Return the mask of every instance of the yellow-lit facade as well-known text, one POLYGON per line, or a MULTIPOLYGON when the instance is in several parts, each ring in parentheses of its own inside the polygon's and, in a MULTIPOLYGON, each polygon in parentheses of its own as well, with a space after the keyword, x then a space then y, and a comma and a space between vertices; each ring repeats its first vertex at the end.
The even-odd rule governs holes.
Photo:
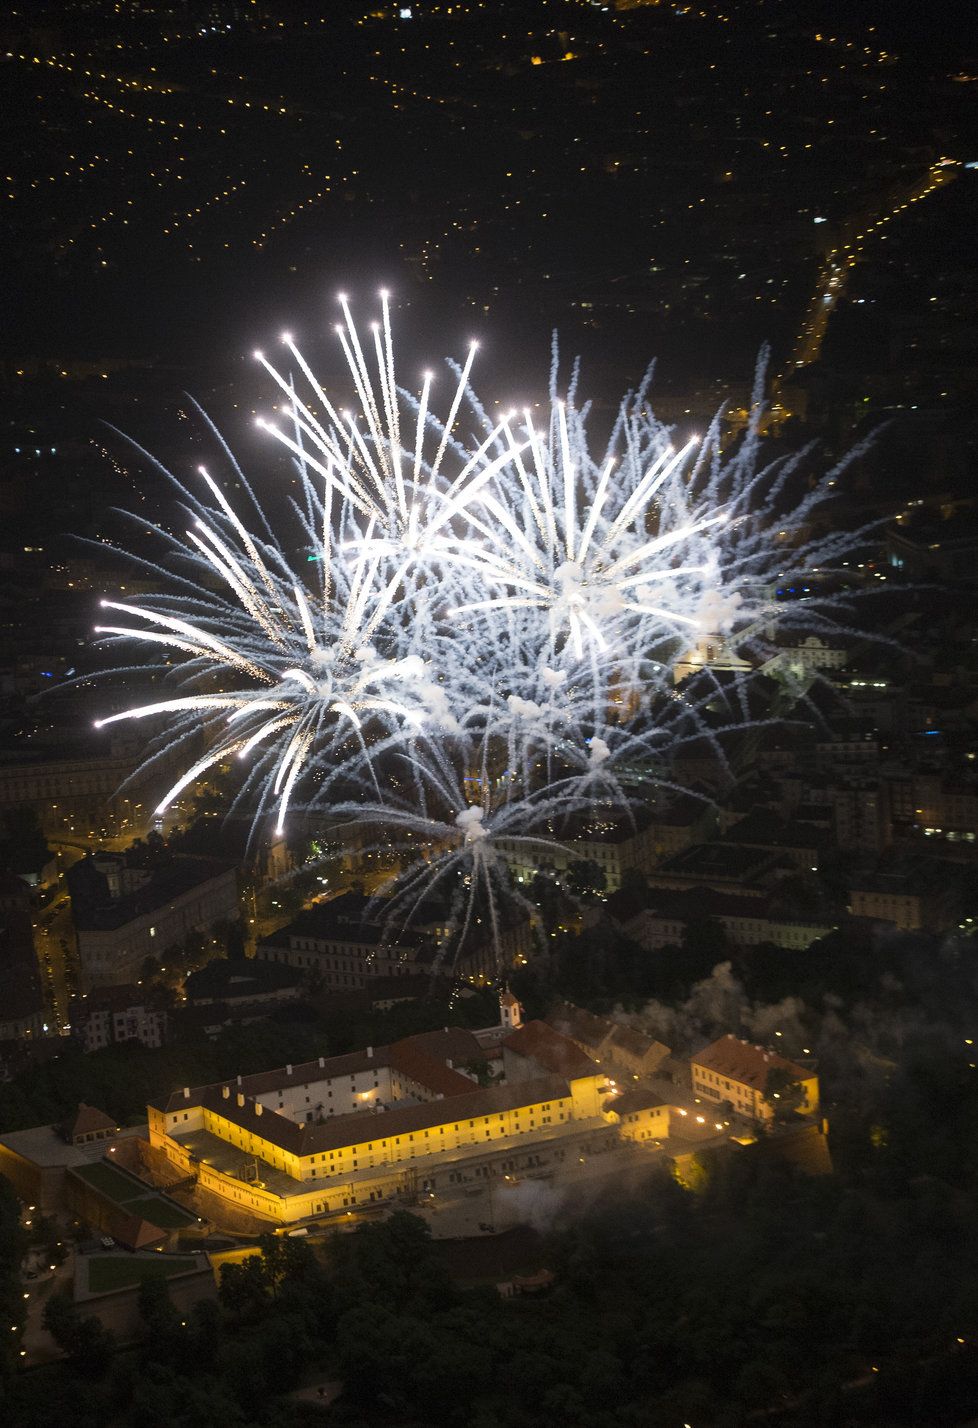
POLYGON ((670 1135, 671 1111, 669 1105, 655 1105, 633 1110, 624 1110, 618 1115, 619 1125, 619 1133, 622 1138, 642 1144, 663 1141, 670 1135))
POLYGON ((304 1128, 230 1086, 177 1098, 177 1105, 148 1107, 149 1139, 163 1153, 172 1167, 237 1208, 282 1224, 390 1201, 428 1185, 437 1169, 450 1185, 471 1179, 464 1167, 511 1148, 518 1152, 538 1141, 552 1142, 575 1133, 611 1128, 616 1118, 601 1113, 598 1090, 606 1080, 601 1074, 566 1082, 554 1077, 471 1092, 386 1111, 347 1113, 320 1126, 304 1128), (239 1154, 239 1166, 255 1165, 254 1182, 229 1168, 239 1154), (209 1156, 201 1131, 217 1139, 219 1155, 209 1156), (289 1140, 309 1148, 289 1149, 289 1140))
MULTIPOLYGON (((765 1096, 765 1086, 739 1078, 732 1072, 699 1063, 694 1059, 691 1063, 693 1094, 706 1098, 718 1106, 728 1102, 736 1113, 759 1121, 773 1120, 774 1110, 765 1096)), ((815 1074, 804 1074, 795 1077, 804 1092, 804 1099, 797 1109, 799 1115, 815 1115, 819 1108, 819 1082, 815 1074)))

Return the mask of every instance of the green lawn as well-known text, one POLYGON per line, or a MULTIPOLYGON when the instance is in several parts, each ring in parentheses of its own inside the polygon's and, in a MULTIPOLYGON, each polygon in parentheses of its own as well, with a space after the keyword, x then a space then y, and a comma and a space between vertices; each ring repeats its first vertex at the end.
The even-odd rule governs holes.
POLYGON ((108 1164, 101 1162, 75 1167, 75 1173, 97 1190, 120 1205, 146 1192, 140 1183, 131 1179, 108 1164))
POLYGON ((91 1257, 88 1262, 89 1278, 89 1288, 92 1293, 100 1293, 136 1285, 145 1277, 162 1274, 168 1277, 195 1269, 198 1262, 191 1258, 169 1258, 149 1259, 144 1257, 103 1255, 91 1257))
POLYGON ((152 1195, 125 1202, 124 1208, 127 1213, 141 1218, 162 1229, 180 1229, 195 1221, 195 1217, 175 1205, 156 1196, 152 1195))

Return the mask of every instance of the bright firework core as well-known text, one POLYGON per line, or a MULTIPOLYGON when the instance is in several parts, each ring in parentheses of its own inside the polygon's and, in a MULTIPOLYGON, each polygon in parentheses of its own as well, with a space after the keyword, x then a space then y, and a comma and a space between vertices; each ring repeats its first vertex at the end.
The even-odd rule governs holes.
POLYGON ((546 421, 513 412, 491 418, 470 386, 476 343, 457 366, 444 417, 434 411, 430 371, 415 394, 397 385, 389 299, 381 294, 381 317, 363 340, 344 297, 338 335, 350 382, 346 394, 326 390, 289 335, 283 336, 289 375, 256 353, 284 401, 278 419, 258 423, 291 457, 296 478, 286 494, 304 557, 296 571, 289 562, 296 531, 274 534, 250 484, 225 447, 230 474, 245 496, 234 506, 205 467, 183 491, 184 534, 158 529, 169 553, 165 568, 145 562, 159 589, 136 603, 101 602, 119 618, 96 631, 114 644, 138 647, 170 688, 169 697, 111 714, 99 724, 131 719, 160 720, 155 749, 203 735, 204 747, 155 810, 160 815, 207 771, 233 760, 248 771, 235 803, 281 832, 289 810, 360 825, 387 840, 402 836, 425 861, 399 877, 398 893, 415 901, 439 883, 452 894, 461 926, 469 927, 475 898, 493 926, 508 877, 496 840, 545 847, 587 818, 627 818, 684 743, 704 737, 719 756, 723 724, 742 726, 752 672, 773 655, 779 627, 825 632, 837 627, 838 594, 787 605, 772 599, 776 583, 829 575, 858 537, 838 531, 812 538, 812 513, 831 493, 838 471, 801 483, 798 458, 763 463, 759 433, 763 393, 756 384, 751 422, 729 455, 721 448, 720 422, 680 446, 650 412, 646 382, 623 399, 605 449, 591 449, 585 409, 559 390, 555 359, 546 421), (696 689, 674 688, 676 662, 702 641, 735 657, 696 689))

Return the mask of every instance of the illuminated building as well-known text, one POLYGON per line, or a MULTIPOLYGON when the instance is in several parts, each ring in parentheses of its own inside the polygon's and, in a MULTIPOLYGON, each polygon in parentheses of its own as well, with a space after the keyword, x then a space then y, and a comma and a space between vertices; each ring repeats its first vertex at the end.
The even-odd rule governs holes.
POLYGON ((169 1163, 228 1206, 274 1222, 289 1223, 373 1204, 408 1203, 419 1194, 458 1194, 547 1158, 558 1163, 582 1150, 617 1143, 617 1117, 603 1108, 602 1097, 610 1088, 605 1072, 570 1040, 540 1021, 523 1025, 511 999, 503 1002, 503 1025, 478 1034, 456 1028, 414 1036, 393 1044, 198 1088, 185 1088, 148 1105, 149 1142, 169 1163), (494 1067, 491 1084, 479 1086, 477 1075, 494 1067))
POLYGON ((798 1108, 798 1114, 816 1115, 819 1105, 819 1089, 817 1076, 813 1072, 761 1047, 727 1034, 697 1053, 690 1062, 694 1094, 708 1099, 718 1105, 729 1104, 735 1112, 753 1119, 766 1121, 773 1118, 775 1112, 766 1097, 769 1074, 773 1069, 788 1072, 804 1091, 804 1100, 798 1108))

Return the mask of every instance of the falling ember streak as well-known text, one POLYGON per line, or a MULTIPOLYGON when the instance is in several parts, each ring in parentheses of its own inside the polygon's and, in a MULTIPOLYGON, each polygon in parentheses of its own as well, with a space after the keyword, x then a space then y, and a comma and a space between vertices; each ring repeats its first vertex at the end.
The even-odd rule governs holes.
POLYGON ((753 670, 780 668, 779 629, 828 635, 849 620, 850 593, 830 594, 825 584, 865 533, 828 530, 809 518, 837 482, 838 470, 809 485, 794 506, 786 493, 801 458, 761 459, 762 382, 755 387, 750 426, 732 457, 721 452, 717 426, 679 445, 649 411, 644 386, 622 402, 608 448, 593 454, 583 411, 551 381, 551 408, 537 425, 528 407, 491 420, 469 385, 477 344, 468 347, 443 421, 432 406, 433 376, 425 371, 417 398, 397 385, 390 301, 381 293, 381 318, 364 349, 346 296, 337 332, 356 402, 326 391, 288 333, 282 339, 304 388, 255 353, 286 402, 293 435, 260 417, 259 424, 294 460, 287 505, 295 526, 276 537, 242 474, 239 481, 259 518, 258 538, 206 468, 197 468, 212 504, 186 491, 195 526, 182 537, 158 528, 169 552, 166 565, 141 562, 162 593, 101 605, 125 616, 125 623, 95 627, 111 643, 140 644, 174 694, 109 714, 96 722, 165 720, 155 752, 201 734, 206 747, 155 809, 158 817, 206 771, 233 758, 246 764, 244 791, 282 832, 290 810, 352 821, 403 862, 391 906, 412 913, 432 893, 446 896, 459 939, 486 925, 499 950, 502 908, 521 898, 506 867, 590 826, 628 820, 684 744, 702 740, 723 764, 725 731, 742 729, 753 670), (714 675, 712 649, 725 656, 725 685, 714 675), (796 601, 778 602, 770 592, 790 587, 796 601), (701 685, 679 674, 699 670, 701 685))

